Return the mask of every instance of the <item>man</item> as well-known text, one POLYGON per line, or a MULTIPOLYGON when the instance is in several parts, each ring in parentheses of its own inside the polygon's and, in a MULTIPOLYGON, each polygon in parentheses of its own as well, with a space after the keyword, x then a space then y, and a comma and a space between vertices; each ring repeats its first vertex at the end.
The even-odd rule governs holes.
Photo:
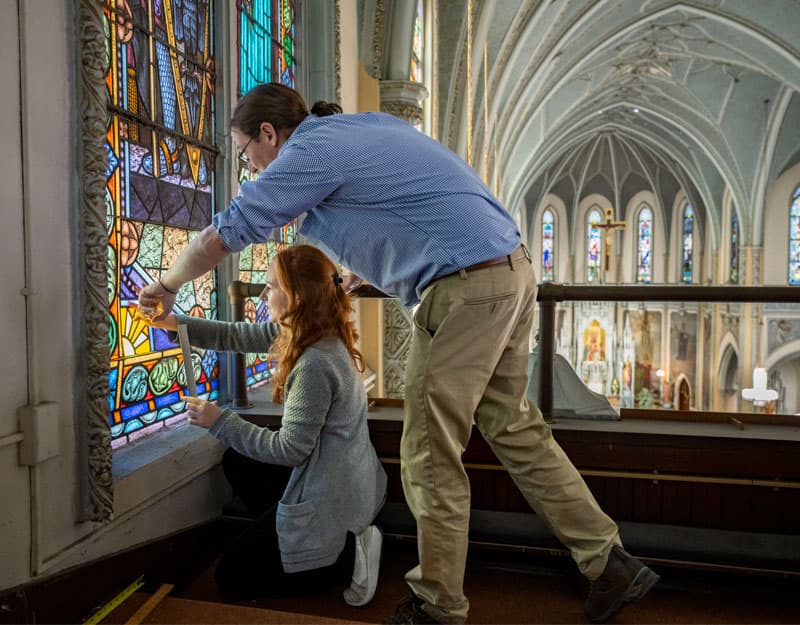
POLYGON ((617 526, 600 509, 582 479, 553 438, 538 409, 531 410, 525 398, 529 338, 535 301, 535 278, 516 224, 470 167, 449 150, 399 120, 385 114, 333 115, 338 106, 316 102, 309 117, 299 93, 278 84, 257 86, 238 103, 231 122, 233 139, 242 158, 260 178, 242 185, 241 194, 185 250, 158 283, 144 288, 139 299, 143 307, 170 309, 179 286, 209 270, 229 254, 268 237, 273 229, 305 214, 300 233, 350 270, 410 306, 418 303, 407 367, 401 471, 406 500, 416 519, 420 564, 405 575, 413 596, 399 607, 391 622, 464 623, 470 606, 462 590, 467 550, 470 495, 468 480, 461 459, 474 421, 533 508, 570 550, 581 572, 594 582, 586 606, 587 617, 596 622, 605 621, 626 605, 643 597, 659 577, 621 548, 617 526))

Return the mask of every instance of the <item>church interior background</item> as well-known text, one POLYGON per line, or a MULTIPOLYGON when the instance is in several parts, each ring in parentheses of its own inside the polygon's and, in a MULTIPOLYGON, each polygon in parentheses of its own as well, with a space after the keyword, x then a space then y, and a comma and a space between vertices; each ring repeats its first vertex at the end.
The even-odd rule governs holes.
MULTIPOLYGON (((218 464, 222 451, 216 442, 183 424, 183 358, 162 332, 142 325, 131 313, 137 287, 157 279, 191 238, 225 207, 246 175, 238 167, 226 124, 237 98, 258 82, 276 80, 299 89, 307 101, 338 100, 346 112, 380 110, 397 115, 451 148, 473 166, 518 222, 540 282, 572 284, 769 285, 800 286, 800 5, 796 0, 697 0, 556 0, 22 0, 0 4, 1 136, 7 151, 0 192, 4 209, 0 270, 7 296, 0 306, 7 355, 0 364, 6 407, 0 418, 0 549, 4 555, 0 588, 9 588, 216 517, 228 494, 218 464)), ((616 406, 696 411, 800 413, 800 308, 797 304, 585 302, 558 305, 555 347, 586 385, 616 406), (779 398, 760 408, 741 398, 743 390, 754 386, 754 370, 762 367, 779 398)), ((364 300, 356 308, 374 396, 400 397, 410 313, 395 301, 364 300)), ((180 290, 177 306, 186 315, 231 319, 227 287, 234 280, 263 283, 271 257, 296 240, 294 223, 275 236, 180 290)), ((227 401, 231 392, 231 362, 222 354, 198 351, 191 357, 202 397, 227 401)), ((248 386, 267 384, 273 364, 267 354, 252 354, 245 361, 248 386)), ((264 305, 253 297, 244 304, 247 321, 265 321, 264 305)))

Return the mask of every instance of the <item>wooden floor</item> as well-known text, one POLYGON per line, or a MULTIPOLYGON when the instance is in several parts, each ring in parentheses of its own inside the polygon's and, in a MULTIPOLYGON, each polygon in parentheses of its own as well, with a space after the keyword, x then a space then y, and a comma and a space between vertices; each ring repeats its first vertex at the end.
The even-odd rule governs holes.
MULTIPOLYGON (((229 603, 217 592, 213 579, 213 566, 202 571, 189 583, 176 589, 142 622, 149 623, 300 623, 341 621, 379 623, 393 612, 396 603, 408 595, 402 576, 415 562, 415 545, 408 541, 388 537, 385 543, 380 581, 374 601, 364 608, 349 608, 341 598, 342 588, 335 588, 321 596, 300 598, 229 603)), ((800 603, 796 580, 702 572, 652 564, 663 579, 640 604, 628 608, 614 621, 618 623, 660 623, 703 624, 730 623, 800 623, 800 603)), ((582 611, 585 586, 568 558, 504 552, 480 548, 471 550, 465 586, 471 605, 469 623, 585 623, 582 611)), ((143 596, 132 598, 108 617, 105 623, 123 623, 144 600, 143 596)))

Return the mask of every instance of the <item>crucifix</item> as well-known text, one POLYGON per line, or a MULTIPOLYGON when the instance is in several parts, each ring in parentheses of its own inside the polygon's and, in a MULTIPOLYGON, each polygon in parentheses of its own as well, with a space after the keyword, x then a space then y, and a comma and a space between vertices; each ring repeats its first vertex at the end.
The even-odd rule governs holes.
POLYGON ((613 209, 609 207, 605 209, 605 222, 598 223, 594 226, 604 230, 604 272, 608 272, 610 268, 610 261, 613 236, 613 231, 617 229, 623 229, 627 226, 624 221, 613 221, 613 209))

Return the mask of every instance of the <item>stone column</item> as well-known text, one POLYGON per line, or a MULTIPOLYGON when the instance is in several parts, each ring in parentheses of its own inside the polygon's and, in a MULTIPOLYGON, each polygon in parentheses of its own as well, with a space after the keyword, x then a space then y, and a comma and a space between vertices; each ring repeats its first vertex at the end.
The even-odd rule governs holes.
MULTIPOLYGON (((406 360, 410 344, 412 329, 412 312, 396 299, 388 299, 383 301, 384 331, 383 351, 384 395, 391 398, 400 398, 404 397, 406 360)), ((420 125, 423 120, 422 101, 429 95, 425 85, 405 80, 385 80, 380 82, 380 101, 381 111, 391 114, 413 125, 420 125)))

